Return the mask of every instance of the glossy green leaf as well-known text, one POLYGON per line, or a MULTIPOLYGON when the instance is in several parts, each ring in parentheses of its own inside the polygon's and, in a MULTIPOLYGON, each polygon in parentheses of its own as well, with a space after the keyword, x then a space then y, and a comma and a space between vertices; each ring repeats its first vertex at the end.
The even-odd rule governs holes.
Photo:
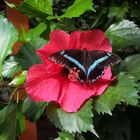
POLYGON ((19 5, 15 5, 16 7, 16 9, 25 14, 32 17, 36 17, 44 19, 49 15, 52 15, 53 13, 52 7, 52 3, 51 0, 26 0, 19 5))
POLYGON ((25 31, 23 27, 22 30, 20 40, 23 42, 30 42, 41 35, 46 29, 46 24, 42 22, 43 23, 41 23, 34 28, 29 30, 27 33, 25 31))
POLYGON ((0 126, 0 140, 15 140, 16 138, 16 105, 12 104, 13 105, 10 105, 5 108, 7 108, 4 124, 3 122, 0 126))
POLYGON ((4 60, 7 56, 8 55, 11 53, 12 48, 14 44, 18 39, 18 33, 15 27, 9 22, 8 21, 7 19, 2 16, 0 16, 0 74, 1 76, 2 68, 2 64, 4 60))
MULTIPOLYGON (((55 25, 56 27, 54 28, 59 28, 59 29, 69 32, 71 32, 78 29, 76 28, 73 20, 71 19, 64 19, 62 20, 55 25)), ((55 24, 51 25, 54 26, 54 25, 55 24)))
POLYGON ((22 68, 22 69, 26 70, 34 64, 42 63, 41 62, 41 61, 39 57, 36 52, 36 50, 40 48, 45 44, 46 44, 46 40, 42 39, 44 38, 37 37, 33 39, 29 42, 23 45, 20 49, 19 53, 15 56, 15 60, 19 63, 22 68))
POLYGON ((47 40, 42 39, 44 38, 38 37, 33 38, 30 42, 28 42, 30 48, 31 45, 32 49, 33 47, 35 51, 38 49, 43 48, 41 47, 45 47, 44 46, 47 42, 47 40))
POLYGON ((44 13, 51 15, 53 14, 52 7, 52 5, 51 0, 25 0, 25 2, 26 2, 32 7, 44 13))
POLYGON ((74 5, 72 5, 66 10, 65 15, 64 13, 61 17, 60 15, 60 18, 67 18, 78 17, 84 13, 84 12, 88 10, 95 11, 93 7, 92 8, 93 5, 92 0, 85 0, 87 1, 83 0, 74 0, 76 1, 72 4, 74 5))
POLYGON ((120 49, 124 47, 134 45, 139 46, 140 42, 140 28, 132 21, 126 20, 122 20, 121 22, 114 24, 113 24, 107 29, 106 34, 110 41, 112 45, 114 50, 120 49))
POLYGON ((25 130, 26 126, 25 121, 25 117, 22 112, 23 101, 20 101, 17 106, 17 116, 16 127, 16 131, 17 135, 21 135, 25 130))
POLYGON ((136 80, 140 80, 140 54, 136 54, 138 55, 133 55, 129 56, 123 61, 122 66, 122 70, 126 72, 128 74, 134 76, 136 80))
POLYGON ((16 74, 21 71, 21 67, 19 65, 14 59, 14 57, 10 57, 8 60, 4 61, 3 65, 2 76, 5 77, 9 78, 13 78, 15 75, 16 74))
POLYGON ((125 2, 125 3, 120 6, 113 6, 109 8, 108 18, 109 17, 110 18, 115 16, 118 20, 122 20, 126 15, 126 14, 128 11, 128 3, 125 2))
POLYGON ((0 125, 5 122, 6 117, 7 113, 7 110, 8 106, 4 107, 4 108, 0 110, 0 125))
POLYGON ((20 85, 24 84, 24 83, 26 79, 27 71, 23 70, 25 71, 22 71, 22 73, 14 78, 9 84, 10 85, 17 85, 15 86, 20 85))
POLYGON ((138 86, 135 82, 135 78, 129 75, 123 74, 125 73, 120 73, 117 77, 117 83, 114 84, 109 87, 108 88, 103 95, 99 96, 95 103, 95 109, 96 109, 98 113, 106 113, 111 114, 111 112, 116 105, 122 103, 120 102, 124 102, 130 105, 132 105, 136 106, 138 103, 139 95, 138 97, 138 92, 136 87, 138 86))
POLYGON ((24 2, 19 5, 16 5, 16 10, 17 10, 26 15, 31 17, 42 18, 46 18, 47 15, 45 13, 41 12, 38 10, 29 5, 27 2, 24 2))
POLYGON ((93 115, 91 109, 92 111, 92 104, 91 100, 87 102, 78 112, 74 113, 69 113, 65 112, 60 108, 56 106, 53 104, 47 107, 47 115, 51 122, 55 124, 55 126, 61 129, 61 130, 68 131, 70 133, 75 132, 73 133, 78 132, 78 133, 90 131, 96 135, 97 135, 93 127, 92 120, 93 115))
POLYGON ((76 140, 74 138, 70 133, 66 132, 61 132, 60 134, 59 132, 59 137, 54 140, 76 140))
POLYGON ((4 62, 3 61, 8 54, 11 53, 12 48, 14 44, 18 39, 18 33, 15 27, 9 22, 8 21, 7 19, 1 16, 0 17, 0 61, 4 62))
POLYGON ((36 121, 40 118, 44 111, 47 105, 47 103, 45 102, 38 102, 40 103, 35 102, 29 98, 27 97, 24 101, 23 105, 23 109, 22 110, 25 116, 31 121, 36 121))

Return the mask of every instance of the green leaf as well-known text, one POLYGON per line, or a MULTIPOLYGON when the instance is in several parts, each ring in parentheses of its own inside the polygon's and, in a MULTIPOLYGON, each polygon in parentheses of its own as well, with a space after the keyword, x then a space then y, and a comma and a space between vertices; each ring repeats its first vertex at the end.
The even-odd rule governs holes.
POLYGON ((8 106, 4 107, 1 111, 0 109, 0 127, 2 123, 3 124, 5 121, 7 113, 7 110, 8 106))
POLYGON ((26 127, 25 120, 25 118, 22 112, 23 101, 21 101, 18 103, 17 110, 17 116, 16 127, 16 131, 17 135, 21 135, 24 131, 26 127))
POLYGON ((71 32, 78 29, 76 28, 73 20, 71 19, 62 19, 64 20, 60 20, 57 24, 55 23, 51 26, 57 26, 54 28, 59 28, 59 29, 69 32, 71 32))
POLYGON ((41 33, 45 31, 46 29, 46 24, 42 23, 39 24, 39 25, 32 29, 30 29, 26 34, 23 28, 22 33, 22 38, 21 36, 20 40, 25 43, 23 45, 20 49, 18 53, 17 55, 16 53, 15 59, 20 65, 24 70, 26 70, 34 64, 37 64, 41 62, 40 58, 39 57, 36 52, 36 50, 40 48, 45 44, 46 44, 47 41, 40 37, 41 33))
POLYGON ((44 111, 47 105, 47 103, 45 102, 38 102, 40 103, 35 102, 27 97, 24 101, 23 105, 23 109, 22 110, 25 116, 31 121, 36 121, 40 118, 44 111))
POLYGON ((14 44, 18 39, 18 33, 15 27, 9 22, 8 21, 7 19, 1 16, 0 17, 0 74, 1 76, 2 68, 2 64, 5 58, 11 53, 12 49, 12 48, 14 44))
POLYGON ((67 18, 78 17, 84 13, 84 12, 88 10, 94 11, 96 10, 92 7, 93 5, 92 0, 85 0, 87 1, 83 0, 74 0, 76 1, 72 4, 74 5, 72 5, 66 10, 65 14, 61 15, 60 18, 67 18))
POLYGON ((126 72, 128 74, 134 76, 136 80, 140 80, 140 64, 139 66, 140 62, 140 54, 136 54, 138 55, 133 55, 126 57, 127 58, 123 61, 122 66, 122 70, 126 72))
POLYGON ((51 0, 26 0, 19 5, 15 5, 17 10, 18 10, 24 14, 29 15, 27 16, 42 18, 43 20, 49 15, 53 15, 52 4, 51 0))
POLYGON ((40 58, 39 57, 36 52, 36 50, 40 48, 45 44, 46 44, 46 40, 42 39, 44 38, 37 37, 33 39, 29 42, 25 44, 23 44, 25 45, 21 47, 19 52, 18 53, 15 57, 15 59, 20 65, 24 70, 26 70, 34 64, 37 64, 41 62, 40 58))
POLYGON ((105 113, 112 114, 111 112, 112 110, 115 106, 116 105, 122 102, 124 102, 128 104, 136 106, 138 103, 139 95, 138 97, 138 92, 136 87, 138 86, 135 82, 135 78, 129 75, 123 74, 125 73, 121 73, 117 76, 117 80, 118 80, 116 84, 112 85, 107 89, 103 95, 99 96, 95 103, 95 109, 96 109, 98 113, 105 113))
POLYGON ((14 78, 9 84, 10 85, 20 85, 24 84, 24 83, 26 79, 27 71, 25 70, 23 71, 22 72, 22 73, 14 78))
POLYGON ((50 0, 25 0, 25 2, 26 2, 32 7, 38 10, 39 11, 40 11, 47 14, 52 15, 53 13, 52 8, 52 4, 50 0))
POLYGON ((41 23, 34 28, 29 30, 27 33, 25 31, 23 27, 22 30, 20 40, 23 42, 30 42, 41 35, 46 29, 47 28, 46 24, 42 22, 43 23, 41 23))
POLYGON ((12 78, 16 75, 14 74, 16 74, 21 71, 21 67, 19 65, 14 59, 14 57, 10 57, 8 60, 4 61, 3 65, 2 74, 3 77, 12 78))
POLYGON ((117 50, 122 48, 128 46, 134 45, 139 46, 140 42, 140 28, 132 21, 126 20, 122 20, 121 22, 114 24, 113 24, 107 29, 106 34, 109 39, 110 40, 114 50, 117 50))
POLYGON ((78 112, 74 113, 69 113, 65 112, 60 108, 56 106, 53 104, 47 107, 47 115, 51 122, 55 124, 55 126, 61 129, 62 130, 70 132, 68 133, 78 132, 78 133, 90 131, 96 135, 97 135, 93 127, 92 120, 93 115, 91 109, 92 111, 92 104, 91 100, 87 102, 78 112))
POLYGON ((66 132, 61 132, 60 134, 59 132, 59 137, 54 140, 76 140, 74 138, 70 133, 66 132))
MULTIPOLYGON (((7 109, 5 119, 4 124, 3 122, 0 126, 0 140, 15 140, 16 138, 16 105, 12 104, 13 105, 6 106, 6 111, 7 109)), ((1 111, 0 113, 1 115, 1 111)))
POLYGON ((115 16, 115 18, 116 16, 118 20, 120 20, 124 19, 124 16, 125 18, 127 11, 128 13, 128 3, 124 2, 126 3, 124 3, 120 6, 114 6, 109 8, 108 18, 109 17, 110 18, 115 16))

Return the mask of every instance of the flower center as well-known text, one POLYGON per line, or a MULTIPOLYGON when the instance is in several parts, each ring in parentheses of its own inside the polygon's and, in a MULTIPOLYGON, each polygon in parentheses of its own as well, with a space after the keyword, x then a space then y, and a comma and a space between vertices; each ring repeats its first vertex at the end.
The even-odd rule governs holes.
POLYGON ((68 77, 70 80, 71 81, 77 81, 79 78, 79 74, 80 70, 77 70, 75 66, 74 68, 69 71, 68 77))

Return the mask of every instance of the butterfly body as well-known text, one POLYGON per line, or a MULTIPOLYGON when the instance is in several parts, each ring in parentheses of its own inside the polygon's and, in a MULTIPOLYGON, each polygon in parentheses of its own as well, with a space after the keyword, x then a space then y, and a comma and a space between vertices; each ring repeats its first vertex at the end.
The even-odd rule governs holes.
POLYGON ((77 69, 79 75, 78 75, 77 79, 82 83, 87 81, 87 82, 91 83, 95 81, 101 77, 104 73, 104 69, 109 66, 115 64, 119 63, 121 60, 118 56, 112 53, 103 51, 95 51, 97 50, 92 51, 88 51, 85 49, 81 50, 72 49, 68 50, 64 50, 51 55, 50 58, 51 60, 56 62, 57 63, 61 64, 67 69, 70 71, 70 70, 74 70, 75 73, 77 69))

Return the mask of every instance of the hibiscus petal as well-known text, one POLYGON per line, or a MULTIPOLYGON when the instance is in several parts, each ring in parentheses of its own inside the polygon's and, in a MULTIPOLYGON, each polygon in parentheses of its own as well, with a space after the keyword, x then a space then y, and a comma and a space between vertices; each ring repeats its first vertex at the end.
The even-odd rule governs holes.
POLYGON ((93 95, 94 95, 95 91, 92 89, 93 90, 89 89, 86 85, 83 86, 79 84, 81 83, 77 84, 73 83, 75 82, 71 82, 67 80, 64 80, 66 81, 61 84, 63 84, 62 87, 61 96, 60 96, 58 101, 62 109, 66 111, 67 112, 77 112, 77 111, 85 101, 93 95))
POLYGON ((59 77, 54 78, 51 74, 47 72, 45 66, 42 64, 38 64, 33 66, 29 69, 27 76, 26 83, 26 90, 28 95, 34 100, 38 102, 40 101, 44 101, 48 102, 53 101, 57 101, 59 96, 60 88, 60 86, 59 77))
POLYGON ((37 52, 39 55, 41 59, 44 63, 46 63, 46 59, 48 59, 48 57, 52 54, 62 50, 70 48, 69 47, 69 39, 70 41, 69 36, 70 35, 65 32, 61 30, 55 30, 53 31, 52 31, 50 35, 50 39, 49 43, 42 48, 38 50, 37 51, 37 52))
POLYGON ((75 31, 71 33, 70 38, 70 49, 82 49, 86 48, 88 50, 101 50, 109 52, 113 51, 112 50, 112 49, 111 45, 109 41, 105 35, 104 32, 103 32, 100 30, 93 30, 89 31, 85 31, 83 32, 79 31, 75 31))
POLYGON ((61 107, 67 112, 76 112, 81 106, 84 102, 92 96, 94 96, 102 94, 103 92, 108 86, 111 82, 112 80, 108 79, 111 77, 111 72, 109 67, 105 72, 105 73, 103 77, 105 78, 98 81, 92 87, 94 88, 89 88, 86 84, 82 86, 79 82, 77 83, 69 81, 68 79, 62 76, 60 72, 57 75, 57 73, 54 75, 50 75, 46 70, 45 66, 43 64, 39 64, 31 67, 28 72, 26 83, 26 90, 28 95, 34 100, 38 102, 43 101, 49 102, 54 101, 60 104, 61 107))
POLYGON ((38 102, 42 101, 49 102, 54 101, 60 104, 60 105, 65 111, 70 112, 76 112, 80 107, 86 99, 87 99, 93 95, 93 90, 91 90, 86 87, 81 86, 80 84, 76 84, 72 82, 70 82, 67 78, 63 77, 59 72, 59 75, 54 75, 50 77, 51 76, 47 73, 45 68, 43 64, 39 64, 31 67, 28 72, 26 83, 26 90, 29 97, 38 102))
POLYGON ((97 89, 95 89, 96 91, 96 95, 100 95, 103 94, 103 93, 105 90, 111 83, 114 79, 115 78, 111 78, 112 76, 111 68, 110 67, 104 70, 104 76, 103 74, 102 79, 97 80, 93 86, 95 86, 93 87, 97 89))

